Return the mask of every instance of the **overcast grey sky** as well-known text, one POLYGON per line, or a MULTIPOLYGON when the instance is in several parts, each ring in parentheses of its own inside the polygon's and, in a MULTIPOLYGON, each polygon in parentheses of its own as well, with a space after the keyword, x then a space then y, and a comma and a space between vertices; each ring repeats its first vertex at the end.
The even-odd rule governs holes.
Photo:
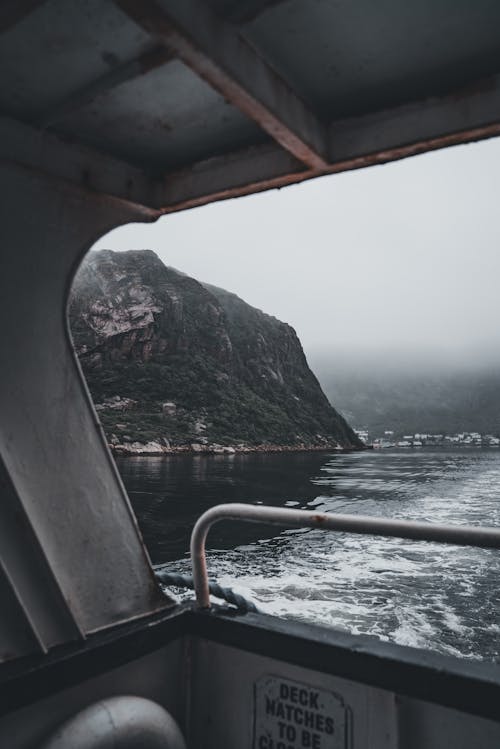
POLYGON ((500 352, 500 209, 500 139, 496 139, 426 154, 390 164, 322 178, 302 184, 163 217, 153 225, 132 224, 113 231, 95 245, 95 249, 154 249, 165 262, 199 279, 231 290, 253 305, 293 325, 308 353, 331 349, 349 349, 359 352, 379 350, 410 352, 426 348, 466 359, 481 350, 500 352))

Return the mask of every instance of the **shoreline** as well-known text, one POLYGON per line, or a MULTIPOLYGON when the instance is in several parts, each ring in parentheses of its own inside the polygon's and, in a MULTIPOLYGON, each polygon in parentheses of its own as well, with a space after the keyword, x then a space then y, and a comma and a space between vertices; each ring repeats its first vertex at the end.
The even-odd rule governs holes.
POLYGON ((230 455, 259 453, 266 454, 270 453, 329 452, 344 453, 361 451, 368 448, 354 446, 346 447, 333 443, 319 445, 309 444, 287 445, 245 445, 241 444, 228 446, 224 445, 194 443, 176 446, 164 446, 157 442, 143 443, 136 442, 121 444, 108 444, 113 456, 134 457, 142 456, 149 457, 155 457, 177 455, 230 455))

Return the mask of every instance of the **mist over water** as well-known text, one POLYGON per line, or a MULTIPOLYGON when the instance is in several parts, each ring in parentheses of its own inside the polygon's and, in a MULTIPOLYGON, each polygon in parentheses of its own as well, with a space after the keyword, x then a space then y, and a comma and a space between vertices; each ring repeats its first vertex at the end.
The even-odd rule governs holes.
MULTIPOLYGON (((500 554, 492 551, 309 530, 276 532, 274 528, 234 523, 218 524, 209 536, 209 574, 250 598, 266 613, 317 623, 355 633, 373 635, 381 639, 458 656, 491 660, 500 660, 500 602, 498 592, 500 554)), ((119 464, 154 563, 166 563, 169 569, 187 572, 191 569, 186 555, 189 532, 197 515, 217 502, 243 501, 343 513, 364 514, 442 523, 500 525, 500 450, 465 449, 447 450, 374 451, 342 455, 322 454, 239 456, 228 458, 127 459, 119 464)))

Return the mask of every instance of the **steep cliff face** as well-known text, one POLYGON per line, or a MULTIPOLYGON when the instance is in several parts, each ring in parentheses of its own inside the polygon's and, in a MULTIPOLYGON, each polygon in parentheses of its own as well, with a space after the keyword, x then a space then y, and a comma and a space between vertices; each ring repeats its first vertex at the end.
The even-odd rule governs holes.
POLYGON ((107 250, 89 254, 75 278, 69 312, 74 343, 105 430, 114 446, 153 441, 166 447, 181 445, 279 445, 317 447, 337 444, 343 447, 358 446, 357 439, 341 416, 332 408, 308 366, 298 338, 291 327, 253 308, 234 295, 220 289, 205 285, 163 264, 154 252, 148 250, 117 253, 107 250))

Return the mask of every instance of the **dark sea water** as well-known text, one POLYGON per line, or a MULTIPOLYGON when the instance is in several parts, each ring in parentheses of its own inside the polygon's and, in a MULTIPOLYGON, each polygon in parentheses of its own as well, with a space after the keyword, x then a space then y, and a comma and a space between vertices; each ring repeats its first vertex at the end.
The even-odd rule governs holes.
MULTIPOLYGON (((255 601, 260 608, 270 614, 323 624, 351 632, 375 635, 381 639, 465 657, 500 661, 500 552, 311 530, 277 532, 277 528, 228 522, 215 525, 208 538, 209 574, 255 601)), ((153 562, 184 572, 191 570, 187 554, 190 531, 197 517, 214 504, 234 501, 445 523, 500 525, 500 449, 454 449, 387 450, 347 454, 320 453, 150 458, 124 458, 118 463, 153 562)))

